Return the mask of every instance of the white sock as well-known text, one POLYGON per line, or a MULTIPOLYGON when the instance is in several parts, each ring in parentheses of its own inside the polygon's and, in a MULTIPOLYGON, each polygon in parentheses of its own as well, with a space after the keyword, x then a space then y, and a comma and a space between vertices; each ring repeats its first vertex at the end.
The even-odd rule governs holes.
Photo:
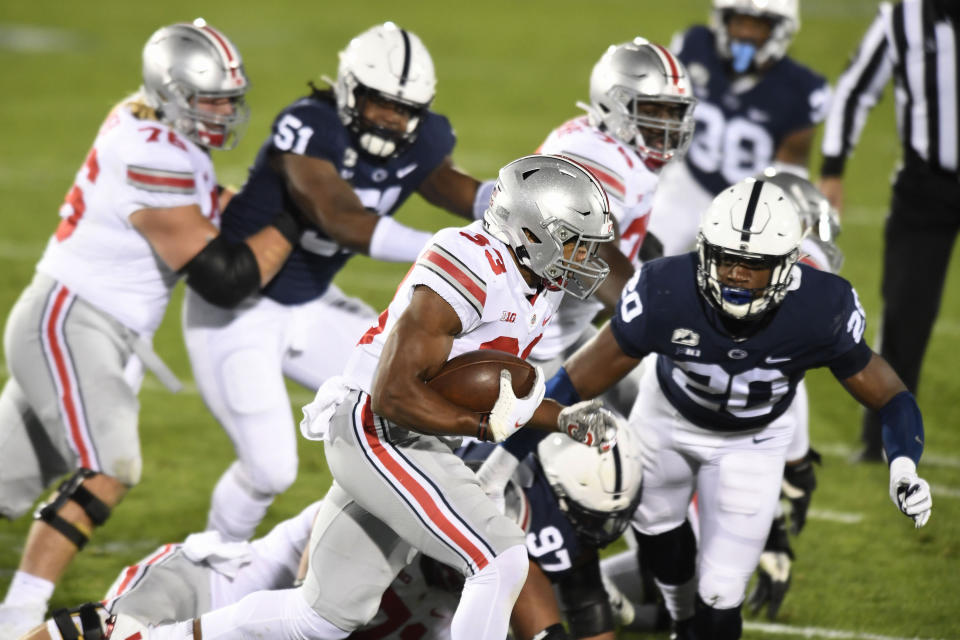
POLYGON ((670 614, 671 618, 676 621, 681 621, 693 617, 695 610, 695 602, 697 590, 697 578, 695 577, 687 582, 679 585, 670 585, 662 583, 658 580, 655 581, 662 594, 665 606, 670 614))
POLYGON ((243 541, 251 538, 273 500, 273 496, 260 493, 255 491, 243 472, 239 462, 234 462, 220 478, 214 490, 206 529, 219 531, 226 541, 243 541))
POLYGON ((235 604, 204 614, 201 618, 202 640, 236 639, 241 640, 258 640, 264 638, 275 640, 341 640, 350 635, 349 631, 341 630, 314 611, 307 603, 297 588, 274 591, 259 591, 248 595, 235 604))
POLYGON ((8 588, 7 594, 3 602, 4 605, 13 606, 46 606, 54 590, 54 582, 17 570, 8 588))
POLYGON ((459 603, 451 623, 451 639, 456 640, 481 640, 492 639, 501 640, 507 636, 510 615, 517 597, 525 581, 529 564, 526 548, 520 544, 508 549, 499 555, 486 567, 466 580, 459 603))

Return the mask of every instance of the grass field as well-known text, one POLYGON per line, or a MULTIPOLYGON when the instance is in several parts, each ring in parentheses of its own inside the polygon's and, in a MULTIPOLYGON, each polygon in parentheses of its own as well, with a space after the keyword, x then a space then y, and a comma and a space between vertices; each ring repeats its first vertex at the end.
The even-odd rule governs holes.
MULTIPOLYGON (((336 73, 336 54, 356 32, 389 18, 420 34, 434 56, 439 80, 435 109, 448 115, 458 131, 457 163, 478 176, 492 176, 500 165, 535 148, 552 128, 576 112, 574 101, 587 98, 587 81, 592 65, 607 45, 641 34, 666 44, 674 31, 707 18, 708 0, 648 0, 429 2, 332 2, 175 0, 159 3, 33 1, 0 3, 0 74, 2 78, 0 156, 0 312, 4 317, 29 279, 45 242, 57 224, 56 211, 108 108, 139 84, 139 52, 148 34, 159 25, 201 15, 230 35, 243 54, 254 87, 249 98, 254 113, 246 138, 236 150, 214 156, 221 181, 239 185, 277 110, 305 91, 306 80, 336 73)), ((886 467, 853 465, 846 458, 857 445, 860 410, 825 371, 810 374, 812 442, 826 454, 809 524, 795 545, 798 556, 791 589, 776 626, 750 625, 744 637, 899 638, 960 638, 960 421, 957 355, 960 351, 960 260, 954 260, 918 394, 926 421, 927 447, 922 472, 934 488, 935 508, 929 525, 919 532, 889 503, 886 467)), ((176 540, 203 526, 212 484, 233 457, 229 442, 191 388, 173 398, 149 377, 141 397, 141 437, 144 449, 144 479, 69 570, 54 596, 54 607, 99 598, 120 568, 165 541, 176 540)), ((874 335, 879 309, 879 273, 882 225, 889 197, 889 177, 899 154, 889 95, 873 114, 849 170, 842 247, 848 255, 844 273, 857 287, 874 335)), ((803 0, 803 26, 791 53, 834 81, 876 9, 873 0, 803 0)), ((323 493, 330 480, 320 446, 302 442, 300 479, 272 508, 262 531, 323 493)), ((382 308, 406 267, 356 258, 337 279, 342 288, 382 308)), ((180 290, 155 341, 159 352, 185 381, 190 371, 179 330, 180 290)), ((5 589, 15 568, 29 518, 0 523, 0 589, 5 589)), ((437 229, 455 221, 415 199, 401 212, 400 220, 437 229)), ((312 393, 296 389, 293 404, 302 405, 312 393)))

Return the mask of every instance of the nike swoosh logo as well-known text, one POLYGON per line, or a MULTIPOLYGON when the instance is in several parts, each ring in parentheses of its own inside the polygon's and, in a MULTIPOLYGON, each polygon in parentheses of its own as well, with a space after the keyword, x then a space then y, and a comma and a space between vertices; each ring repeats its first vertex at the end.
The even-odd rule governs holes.
POLYGON ((777 358, 769 356, 765 359, 765 363, 769 364, 773 364, 786 362, 792 359, 788 357, 777 358))
POLYGON ((396 174, 397 178, 401 179, 405 177, 415 170, 418 166, 417 162, 397 170, 396 174))
POLYGON ((755 435, 753 438, 753 443, 758 444, 772 439, 776 436, 771 436, 763 438, 759 438, 755 435))

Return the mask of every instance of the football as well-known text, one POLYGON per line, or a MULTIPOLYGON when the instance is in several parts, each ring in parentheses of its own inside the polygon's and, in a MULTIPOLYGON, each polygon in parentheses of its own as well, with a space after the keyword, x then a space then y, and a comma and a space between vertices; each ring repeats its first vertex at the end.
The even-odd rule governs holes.
POLYGON ((517 397, 527 396, 533 386, 536 374, 533 366, 520 358, 502 351, 483 349, 465 353, 450 359, 433 378, 427 381, 427 385, 452 403, 478 413, 487 413, 492 409, 499 395, 500 370, 506 369, 511 373, 513 390, 517 397))

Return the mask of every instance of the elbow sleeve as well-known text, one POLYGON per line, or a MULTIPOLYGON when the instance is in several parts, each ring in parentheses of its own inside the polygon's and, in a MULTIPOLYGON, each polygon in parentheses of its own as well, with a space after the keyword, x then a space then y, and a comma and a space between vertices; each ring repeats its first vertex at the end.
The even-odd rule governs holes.
POLYGON ((257 291, 260 285, 260 277, 259 268, 253 252, 245 242, 231 244, 224 239, 222 235, 218 235, 181 270, 187 275, 186 284, 211 304, 226 308, 234 307, 251 294, 257 291))

